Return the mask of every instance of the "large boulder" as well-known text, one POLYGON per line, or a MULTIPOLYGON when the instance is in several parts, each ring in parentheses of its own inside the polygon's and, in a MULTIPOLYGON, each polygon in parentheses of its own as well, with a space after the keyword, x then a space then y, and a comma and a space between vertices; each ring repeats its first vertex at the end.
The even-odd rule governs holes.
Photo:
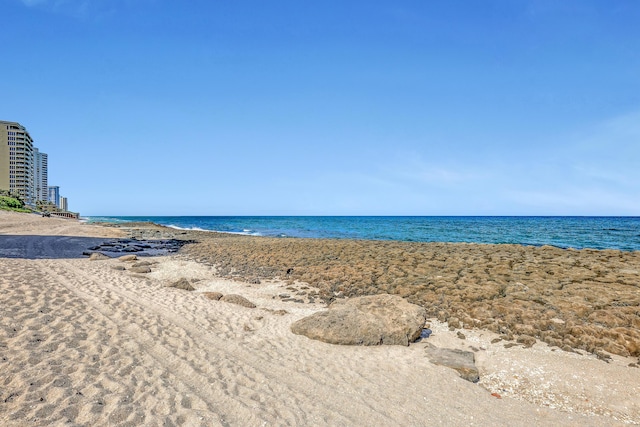
POLYGON ((384 294, 352 298, 332 303, 328 310, 316 313, 292 324, 291 329, 293 333, 306 336, 309 338, 335 344, 350 345, 407 345, 419 338, 427 317, 426 309, 408 302, 400 296, 384 294))

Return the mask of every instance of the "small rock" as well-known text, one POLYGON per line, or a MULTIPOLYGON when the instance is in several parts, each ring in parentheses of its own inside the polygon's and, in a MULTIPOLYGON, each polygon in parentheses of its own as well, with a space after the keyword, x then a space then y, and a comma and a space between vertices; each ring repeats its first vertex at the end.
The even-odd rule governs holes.
POLYGON ((596 357, 600 360, 604 361, 607 363, 609 363, 612 359, 610 355, 600 350, 599 350, 595 352, 596 357))
POLYGON ((454 317, 452 317, 448 319, 448 323, 450 329, 451 328, 457 329, 461 327, 461 324, 458 318, 454 317))
POLYGON ((130 272, 143 274, 152 272, 151 271, 151 268, 147 266, 144 266, 140 267, 131 267, 129 270, 130 272))
POLYGON ((118 259, 123 262, 128 262, 137 260, 137 256, 135 255, 125 255, 118 258, 118 259))
MULTIPOLYGON (((167 287, 171 287, 188 291, 192 291, 196 289, 191 285, 191 284, 188 279, 184 278, 182 278, 177 281, 167 285, 167 287)), ((140 267, 143 268, 150 268, 148 267, 140 267)))
POLYGON ((204 292, 203 295, 207 298, 211 300, 216 300, 214 301, 220 300, 223 296, 223 294, 219 292, 204 292))
POLYGON ((466 339, 466 337, 462 332, 458 331, 457 333, 457 337, 460 339, 466 339))
POLYGON ((104 260, 111 259, 108 256, 98 252, 95 252, 91 254, 89 258, 90 261, 104 260))
POLYGON ((153 265, 154 264, 148 261, 142 261, 133 264, 132 267, 140 267, 153 265))
POLYGON ((527 348, 531 347, 532 346, 537 342, 535 338, 531 336, 526 335, 522 335, 517 338, 517 342, 522 344, 527 348))
POLYGON ((473 352, 461 350, 438 348, 430 344, 429 343, 425 349, 429 361, 434 364, 448 367, 457 371, 463 379, 475 383, 479 381, 479 372, 475 364, 475 357, 473 352))
POLYGON ((255 308, 256 306, 255 304, 243 297, 239 295, 233 294, 229 294, 224 296, 219 300, 229 303, 240 305, 244 307, 251 308, 255 308))

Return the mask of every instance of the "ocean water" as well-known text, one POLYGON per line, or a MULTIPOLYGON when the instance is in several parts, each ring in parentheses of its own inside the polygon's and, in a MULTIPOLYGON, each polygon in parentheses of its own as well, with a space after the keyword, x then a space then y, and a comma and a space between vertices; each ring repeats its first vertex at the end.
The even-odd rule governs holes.
POLYGON ((535 246, 548 245, 564 248, 618 249, 628 251, 640 250, 640 217, 469 217, 339 216, 334 217, 292 216, 140 216, 99 217, 86 217, 87 222, 116 222, 149 221, 159 224, 180 229, 191 229, 222 232, 261 236, 385 240, 422 242, 510 243, 535 246))

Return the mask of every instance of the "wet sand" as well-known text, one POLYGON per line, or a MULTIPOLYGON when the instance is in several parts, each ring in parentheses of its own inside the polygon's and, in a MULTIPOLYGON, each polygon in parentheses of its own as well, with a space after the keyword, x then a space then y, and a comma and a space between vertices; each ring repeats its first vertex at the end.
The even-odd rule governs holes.
MULTIPOLYGON (((356 279, 341 279, 369 273, 349 258, 362 258, 361 264, 380 264, 380 275, 359 293, 402 290, 410 286, 391 279, 402 274, 429 277, 452 262, 450 258, 434 258, 424 271, 393 263, 410 255, 388 245, 388 260, 368 261, 371 252, 352 250, 363 242, 348 242, 341 252, 326 242, 317 242, 330 250, 311 250, 309 241, 244 238, 206 233, 186 233, 151 226, 135 229, 93 226, 74 221, 0 212, 0 424, 9 426, 38 425, 234 425, 618 425, 640 423, 640 369, 627 366, 638 359, 612 354, 608 363, 585 351, 570 352, 539 342, 528 348, 510 345, 484 326, 463 329, 465 317, 460 315, 455 326, 450 312, 445 324, 436 318, 444 305, 429 308, 434 316, 429 325, 434 334, 422 342, 404 346, 354 347, 326 344, 292 334, 288 328, 294 321, 325 308, 325 301, 354 294, 356 279), (129 236, 192 239, 200 242, 185 246, 175 255, 147 258, 150 273, 134 273, 131 264, 114 259, 91 261, 81 254, 90 246, 129 236), (426 344, 474 351, 481 378, 477 385, 459 378, 454 370, 431 364, 424 355, 426 344), (243 295, 258 307, 249 308, 205 298, 205 292, 243 295), (191 292, 166 286, 185 278, 196 288, 191 292)), ((467 301, 455 283, 449 310, 467 301)), ((495 264, 504 256, 485 248, 495 264)), ((534 257, 526 267, 541 276, 534 257)), ((429 278, 434 285, 447 276, 429 278)), ((419 302, 416 291, 406 296, 419 302)), ((475 265, 469 257, 467 269, 475 265)))

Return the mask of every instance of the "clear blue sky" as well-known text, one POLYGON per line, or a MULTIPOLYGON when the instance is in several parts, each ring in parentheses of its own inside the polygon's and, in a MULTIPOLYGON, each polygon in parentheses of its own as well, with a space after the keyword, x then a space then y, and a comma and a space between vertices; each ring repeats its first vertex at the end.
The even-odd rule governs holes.
POLYGON ((636 0, 483 0, 349 1, 79 0, 0 0, 0 44, 3 48, 0 72, 0 119, 18 121, 27 127, 39 148, 49 154, 50 185, 59 185, 74 211, 94 215, 640 215, 640 2, 636 0))

